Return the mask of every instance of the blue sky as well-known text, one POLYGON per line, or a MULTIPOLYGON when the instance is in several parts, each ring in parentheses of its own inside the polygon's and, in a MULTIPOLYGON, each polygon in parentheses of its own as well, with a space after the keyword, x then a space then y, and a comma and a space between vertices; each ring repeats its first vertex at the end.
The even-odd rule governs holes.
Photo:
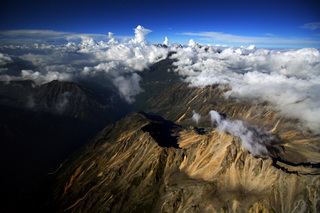
POLYGON ((88 1, 64 0, 48 0, 44 1, 34 0, 5 0, 1 2, 0 15, 0 33, 1 43, 5 42, 4 38, 11 37, 15 34, 7 32, 11 30, 50 30, 56 32, 66 32, 78 34, 107 34, 112 31, 115 36, 133 36, 133 30, 138 24, 154 31, 146 37, 150 42, 157 43, 164 41, 164 36, 168 36, 170 42, 187 43, 190 38, 198 42, 212 44, 224 44, 237 46, 255 44, 262 47, 290 47, 294 48, 311 47, 320 48, 320 14, 318 10, 319 6, 316 0, 292 0, 288 1, 258 0, 213 0, 209 1, 167 0, 152 1, 142 0, 131 1, 127 0, 92 0, 88 1))

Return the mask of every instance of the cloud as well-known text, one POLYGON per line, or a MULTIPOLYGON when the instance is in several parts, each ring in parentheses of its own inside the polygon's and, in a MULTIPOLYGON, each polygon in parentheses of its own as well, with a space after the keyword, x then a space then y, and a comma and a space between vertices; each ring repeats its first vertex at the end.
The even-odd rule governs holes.
POLYGON ((71 95, 71 93, 66 91, 66 92, 63 93, 59 96, 57 101, 54 106, 55 110, 59 113, 62 114, 65 110, 69 102, 69 98, 71 95))
MULTIPOLYGON (((117 41, 112 33, 108 33, 107 37, 101 34, 100 39, 106 39, 105 41, 92 38, 94 34, 78 34, 60 33, 52 31, 6 31, 7 35, 25 35, 32 36, 38 33, 51 38, 56 37, 63 37, 68 40, 66 44, 37 44, 30 46, 13 46, 1 47, 6 50, 14 51, 15 60, 22 60, 24 64, 29 66, 22 66, 13 73, 12 69, 1 68, 1 73, 0 80, 6 81, 17 80, 33 80, 38 84, 42 84, 54 80, 71 81, 86 80, 90 79, 99 82, 104 83, 101 81, 113 82, 114 86, 118 89, 120 95, 127 101, 133 103, 135 95, 143 91, 139 86, 139 82, 140 76, 134 72, 146 70, 153 64, 161 60, 166 58, 169 52, 168 48, 162 48, 147 44, 144 37, 151 31, 139 25, 135 30, 135 38, 127 43, 122 43, 117 41), (79 39, 79 43, 69 41, 79 39)), ((3 53, 0 57, 0 63, 5 64, 10 59, 10 55, 3 53)))
POLYGON ((320 123, 318 119, 320 115, 320 94, 316 91, 320 91, 320 54, 319 50, 310 48, 306 49, 284 51, 249 48, 228 48, 218 51, 211 47, 204 46, 202 47, 189 47, 180 49, 171 57, 177 60, 174 64, 176 67, 175 71, 185 78, 185 82, 190 82, 191 86, 202 87, 209 85, 220 84, 228 84, 231 90, 224 94, 228 97, 237 98, 241 100, 254 100, 267 101, 275 107, 273 108, 288 117, 298 118, 301 122, 300 125, 306 127, 315 133, 320 133, 320 123))
POLYGON ((192 119, 196 122, 197 126, 201 118, 201 115, 199 114, 194 110, 193 109, 193 114, 192 119))
POLYGON ((176 49, 177 53, 171 56, 173 58, 177 60, 174 64, 176 67, 175 71, 184 77, 185 81, 196 87, 204 87, 208 85, 215 85, 228 84, 231 90, 224 94, 228 97, 237 98, 241 100, 254 100, 267 101, 274 106, 274 109, 286 116, 296 118, 300 120, 300 125, 306 127, 315 133, 320 133, 320 121, 317 119, 320 115, 320 94, 316 91, 320 91, 320 54, 319 50, 309 48, 297 50, 272 50, 249 48, 245 47, 239 48, 227 48, 217 51, 212 47, 206 46, 198 47, 200 46, 190 47, 176 49))
POLYGON ((101 41, 103 40, 105 41, 110 39, 111 38, 107 35, 101 34, 70 34, 72 35, 67 35, 65 38, 65 39, 70 41, 79 40, 83 41, 92 40, 97 40, 101 41))
POLYGON ((12 44, 10 43, 17 44, 26 44, 30 45, 30 44, 47 42, 51 44, 60 44, 64 42, 73 41, 77 41, 75 42, 90 40, 90 39, 100 41, 106 41, 115 42, 117 39, 123 42, 127 41, 133 38, 132 36, 114 36, 110 37, 110 35, 98 34, 92 34, 65 32, 49 30, 36 30, 29 29, 25 30, 8 30, 0 31, 0 39, 3 43, 12 44))
POLYGON ((27 37, 46 38, 61 38, 68 35, 72 34, 73 33, 65 32, 61 32, 50 30, 6 30, 4 31, 0 31, 0 36, 20 37, 27 37))
POLYGON ((189 46, 194 47, 196 44, 196 42, 192 39, 190 39, 188 45, 189 46))
POLYGON ((271 144, 274 139, 271 135, 264 133, 262 131, 255 127, 245 125, 242 121, 238 120, 231 120, 223 118, 217 111, 211 110, 209 113, 211 118, 212 124, 216 124, 218 130, 222 132, 228 132, 240 138, 242 143, 242 146, 252 154, 257 157, 268 157, 268 151, 267 146, 271 144))
POLYGON ((140 86, 138 82, 142 79, 141 78, 137 73, 134 73, 130 76, 126 76, 128 77, 123 76, 119 76, 114 79, 113 82, 114 84, 119 90, 120 95, 129 103, 133 103, 135 100, 134 96, 138 94, 143 91, 140 86))
POLYGON ((169 42, 168 37, 165 37, 165 39, 163 43, 164 45, 168 46, 169 44, 169 42))
POLYGON ((320 84, 319 79, 299 79, 295 77, 287 77, 283 75, 274 73, 267 74, 256 72, 248 72, 243 77, 243 82, 234 82, 232 85, 232 90, 226 93, 233 97, 253 99, 260 99, 265 100, 275 105, 277 110, 288 117, 298 118, 303 122, 303 126, 306 126, 314 132, 319 132, 320 126, 319 118, 320 114, 320 94, 316 91, 320 91, 320 84))
POLYGON ((264 35, 272 37, 275 36, 273 33, 267 33, 264 35))
POLYGON ((141 43, 145 42, 145 36, 151 32, 153 31, 150 30, 145 28, 140 25, 138 25, 134 30, 135 34, 135 38, 131 41, 134 43, 141 43))
POLYGON ((117 44, 118 43, 113 36, 113 33, 112 32, 108 32, 108 37, 109 39, 108 44, 117 44))
POLYGON ((38 84, 42 84, 50 82, 54 80, 65 81, 72 81, 72 77, 70 74, 66 73, 55 72, 49 71, 48 72, 44 74, 37 71, 27 70, 22 70, 21 73, 21 77, 18 77, 17 80, 31 80, 38 84))
POLYGON ((301 28, 311 30, 315 30, 320 29, 320 22, 314 22, 310 23, 307 23, 299 27, 301 28))
POLYGON ((237 44, 242 45, 254 44, 258 45, 282 45, 280 46, 287 45, 297 46, 304 45, 320 45, 320 41, 318 40, 313 39, 309 38, 292 38, 270 37, 271 36, 265 37, 253 37, 236 35, 230 34, 226 34, 222 32, 184 32, 186 33, 181 33, 179 34, 184 35, 200 37, 200 39, 211 41, 217 43, 237 44))
POLYGON ((4 73, 8 71, 8 68, 0 68, 0 73, 4 73))
MULTIPOLYGON (((192 86, 201 87, 217 84, 227 84, 230 89, 224 96, 244 100, 268 101, 275 109, 285 116, 300 119, 300 125, 316 133, 320 133, 320 123, 316 118, 320 118, 320 97, 316 91, 320 91, 320 53, 318 49, 309 48, 294 50, 276 50, 260 49, 253 46, 234 48, 200 45, 193 41, 187 46, 170 45, 166 48, 145 42, 145 35, 151 31, 139 26, 135 30, 136 38, 125 43, 115 40, 113 34, 109 33, 106 41, 97 41, 92 38, 84 38, 78 42, 67 41, 63 44, 51 44, 41 43, 29 46, 14 45, 0 46, 0 81, 25 80, 33 80, 39 85, 53 80, 68 81, 85 81, 94 82, 101 85, 113 85, 123 99, 130 103, 134 101, 136 95, 143 91, 139 84, 141 79, 139 72, 146 70, 155 63, 166 58, 171 51, 171 58, 174 59, 175 72, 192 86)), ((65 36, 52 31, 41 33, 55 36, 65 36)))
POLYGON ((12 62, 12 60, 10 56, 6 54, 0 53, 0 66, 6 65, 8 63, 12 62))
POLYGON ((26 106, 27 104, 27 108, 31 109, 35 107, 36 105, 35 100, 33 96, 34 95, 30 95, 27 97, 27 101, 28 99, 26 106))

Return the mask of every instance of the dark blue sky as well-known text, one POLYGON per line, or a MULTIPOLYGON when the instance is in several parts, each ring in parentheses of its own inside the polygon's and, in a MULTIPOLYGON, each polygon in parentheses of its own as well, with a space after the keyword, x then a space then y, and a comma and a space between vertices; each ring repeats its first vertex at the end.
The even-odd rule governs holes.
POLYGON ((262 0, 213 0, 209 1, 167 0, 154 1, 140 0, 133 1, 125 0, 92 0, 88 1, 64 0, 6 0, 2 0, 0 12, 0 30, 19 30, 24 29, 48 30, 78 33, 89 33, 106 34, 110 31, 119 36, 133 36, 133 30, 138 24, 154 31, 146 37, 152 42, 162 42, 165 35, 169 37, 169 41, 186 43, 191 38, 201 43, 240 45, 257 44, 262 46, 279 47, 320 47, 320 19, 319 6, 316 0, 282 1, 262 0))

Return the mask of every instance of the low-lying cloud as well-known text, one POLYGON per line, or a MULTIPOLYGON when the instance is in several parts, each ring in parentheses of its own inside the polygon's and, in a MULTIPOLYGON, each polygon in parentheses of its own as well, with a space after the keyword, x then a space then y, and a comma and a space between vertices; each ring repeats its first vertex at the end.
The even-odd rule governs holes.
POLYGON ((228 84, 231 89, 225 94, 227 98, 230 97, 237 98, 241 100, 256 100, 267 101, 273 105, 275 109, 284 115, 295 118, 297 118, 301 121, 301 125, 305 126, 316 133, 320 133, 320 123, 318 119, 320 115, 320 77, 320 54, 319 50, 309 48, 297 50, 283 50, 285 51, 248 48, 227 48, 217 51, 214 47, 197 46, 189 47, 177 51, 172 57, 178 61, 174 63, 176 66, 176 72, 185 77, 185 81, 196 87, 203 87, 216 84, 228 84))
POLYGON ((192 118, 196 123, 198 125, 201 118, 201 115, 199 114, 194 110, 193 109, 193 114, 192 118))
POLYGON ((140 86, 138 82, 142 79, 141 78, 137 73, 133 73, 132 75, 127 77, 123 76, 119 76, 114 79, 113 81, 114 85, 118 88, 119 91, 121 96, 129 103, 133 103, 135 100, 134 96, 135 97, 138 94, 143 91, 140 86))
POLYGON ((70 92, 66 92, 62 93, 60 97, 58 99, 54 106, 56 111, 61 114, 63 113, 68 105, 69 101, 69 96, 70 98, 71 94, 70 92))
POLYGON ((222 132, 228 132, 240 138, 243 147, 247 150, 253 155, 257 157, 268 157, 269 152, 268 151, 267 146, 271 144, 274 139, 271 135, 264 133, 260 130, 258 128, 252 127, 245 125, 242 121, 238 120, 230 120, 223 117, 217 112, 213 110, 209 112, 211 119, 212 125, 216 125, 217 129, 222 132))

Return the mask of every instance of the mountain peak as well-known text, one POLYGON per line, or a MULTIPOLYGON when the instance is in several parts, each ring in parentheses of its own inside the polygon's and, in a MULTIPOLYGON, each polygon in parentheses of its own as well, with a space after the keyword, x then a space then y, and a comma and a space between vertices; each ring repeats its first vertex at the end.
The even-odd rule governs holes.
POLYGON ((208 212, 225 210, 230 211, 292 211, 295 207, 307 211, 305 204, 310 201, 310 194, 315 193, 315 184, 313 176, 297 172, 292 173, 276 166, 276 159, 270 158, 264 159, 255 157, 242 148, 240 139, 232 134, 220 132, 211 127, 202 129, 194 127, 183 127, 157 116, 152 116, 145 113, 135 113, 104 129, 84 150, 63 166, 56 176, 56 184, 50 198, 57 211, 99 211, 122 212, 194 212, 208 212), (291 189, 290 184, 296 184, 296 188, 291 197, 284 198, 281 194, 291 189), (175 141, 177 146, 162 145, 164 140, 168 142, 175 141), (164 126, 169 124, 169 128, 164 126))

